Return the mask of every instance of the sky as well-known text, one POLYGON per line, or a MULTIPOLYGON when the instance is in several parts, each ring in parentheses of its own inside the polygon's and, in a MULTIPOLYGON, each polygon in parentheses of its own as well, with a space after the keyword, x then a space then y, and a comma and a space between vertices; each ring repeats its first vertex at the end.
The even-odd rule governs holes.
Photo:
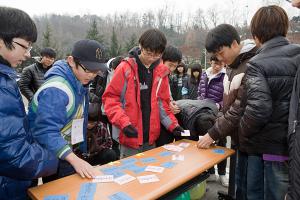
MULTIPOLYGON (((230 9, 234 1, 234 6, 238 7, 240 11, 249 18, 251 18, 257 9, 265 3, 268 2, 272 2, 272 0, 200 0, 45 0, 0 0, 0 5, 13 7, 21 9, 28 13, 31 16, 49 14, 53 13, 56 14, 81 15, 88 14, 95 14, 101 16, 106 16, 107 14, 122 13, 126 12, 126 11, 142 13, 150 10, 155 11, 157 8, 168 5, 168 11, 175 12, 181 11, 186 15, 193 12, 199 8, 206 10, 214 5, 220 10, 230 9)), ((292 7, 287 1, 281 0, 281 6, 284 7, 289 14, 289 16, 299 15, 300 11, 292 7)), ((274 2, 278 2, 279 0, 274 0, 274 2)))

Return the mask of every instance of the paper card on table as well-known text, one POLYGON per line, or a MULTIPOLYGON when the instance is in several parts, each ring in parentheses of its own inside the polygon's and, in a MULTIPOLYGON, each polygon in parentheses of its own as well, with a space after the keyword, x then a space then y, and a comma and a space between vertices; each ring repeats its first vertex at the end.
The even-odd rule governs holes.
POLYGON ((187 148, 190 144, 191 143, 183 142, 178 145, 180 147, 187 148))
POLYGON ((100 183, 98 182, 102 183, 101 182, 103 183, 108 182, 112 182, 114 178, 113 175, 101 175, 103 176, 99 176, 93 177, 95 178, 91 181, 95 183, 95 182, 100 183))
POLYGON ((69 199, 69 195, 51 195, 44 197, 44 200, 68 200, 69 199))
POLYGON ((149 163, 158 161, 156 159, 152 157, 147 157, 149 158, 141 158, 140 161, 144 163, 149 163))
POLYGON ((109 196, 109 199, 112 200, 132 200, 134 199, 130 197, 130 196, 123 192, 119 192, 117 193, 116 193, 112 195, 109 196))
POLYGON ((190 136, 190 130, 184 130, 184 132, 181 132, 181 136, 190 136))
POLYGON ((172 155, 173 153, 169 151, 165 151, 160 153, 159 152, 159 156, 164 157, 172 155))
POLYGON ((173 162, 169 161, 171 162, 166 162, 161 164, 160 166, 161 166, 165 168, 170 168, 174 167, 177 163, 173 162))
POLYGON ((145 171, 148 171, 161 173, 165 170, 164 169, 163 167, 154 166, 150 166, 150 165, 146 167, 145 171))
POLYGON ((139 176, 136 178, 138 179, 140 183, 148 183, 155 182, 159 181, 159 179, 156 175, 152 174, 154 175, 139 176))
POLYGON ((184 148, 174 145, 164 145, 163 148, 168 149, 166 150, 177 152, 181 152, 183 149, 184 148))
POLYGON ((93 200, 94 198, 94 194, 96 191, 96 185, 97 187, 96 183, 85 183, 81 184, 80 190, 78 196, 77 195, 77 200, 83 200, 81 199, 88 200, 93 200))
POLYGON ((130 182, 136 179, 136 178, 128 174, 126 174, 122 176, 114 179, 114 183, 115 182, 119 184, 122 185, 126 183, 130 182))
POLYGON ((108 175, 113 175, 115 179, 116 178, 124 175, 126 174, 122 171, 121 170, 119 167, 108 167, 110 168, 106 168, 99 170, 102 171, 103 174, 108 175))
POLYGON ((116 178, 119 177, 126 175, 125 174, 124 172, 119 170, 116 170, 107 175, 113 175, 115 179, 116 178))
POLYGON ((137 162, 137 159, 135 158, 130 158, 122 160, 121 161, 122 164, 133 163, 137 162))
POLYGON ((128 163, 124 164, 118 167, 122 170, 127 170, 128 169, 129 170, 135 166, 137 166, 133 163, 128 163))
POLYGON ((180 161, 184 161, 184 155, 172 155, 172 160, 177 161, 175 160, 180 161))
POLYGON ((135 155, 139 157, 144 155, 144 153, 139 153, 135 155))
POLYGON ((142 166, 144 167, 136 166, 130 169, 129 170, 137 174, 143 172, 144 172, 146 167, 142 166))
POLYGON ((213 149, 213 152, 219 154, 224 154, 226 152, 222 149, 213 149))

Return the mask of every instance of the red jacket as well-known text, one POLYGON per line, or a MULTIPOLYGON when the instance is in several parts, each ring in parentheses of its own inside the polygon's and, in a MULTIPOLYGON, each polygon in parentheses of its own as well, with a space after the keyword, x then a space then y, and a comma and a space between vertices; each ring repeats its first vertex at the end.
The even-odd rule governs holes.
MULTIPOLYGON (((120 144, 128 146, 132 148, 139 148, 140 145, 143 145, 143 138, 142 115, 140 100, 140 88, 138 72, 138 66, 134 58, 128 58, 122 62, 115 71, 112 79, 105 91, 102 98, 104 106, 104 108, 108 118, 112 124, 120 129, 119 136, 119 140, 120 144), (122 132, 123 128, 131 124, 138 130, 138 138, 129 138, 122 132)), ((153 69, 153 78, 151 96, 151 110, 150 119, 149 142, 150 145, 156 141, 160 133, 160 122, 171 132, 178 124, 177 120, 169 107, 170 98, 168 77, 169 69, 161 63, 153 69)))

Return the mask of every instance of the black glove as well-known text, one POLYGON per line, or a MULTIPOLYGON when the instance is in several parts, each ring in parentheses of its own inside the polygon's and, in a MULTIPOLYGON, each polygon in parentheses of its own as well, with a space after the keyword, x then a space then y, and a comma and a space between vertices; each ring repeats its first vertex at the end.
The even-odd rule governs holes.
POLYGON ((181 136, 181 133, 185 131, 184 130, 181 126, 179 126, 175 127, 175 128, 172 133, 173 133, 174 136, 181 136))
POLYGON ((137 138, 138 136, 138 131, 131 125, 129 125, 123 129, 124 134, 129 138, 137 138))

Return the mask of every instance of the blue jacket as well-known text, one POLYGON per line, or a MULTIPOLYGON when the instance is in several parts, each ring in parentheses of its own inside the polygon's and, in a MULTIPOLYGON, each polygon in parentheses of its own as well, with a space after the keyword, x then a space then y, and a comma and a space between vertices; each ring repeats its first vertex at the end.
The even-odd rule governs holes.
POLYGON ((30 130, 34 133, 32 137, 61 159, 65 159, 68 154, 72 152, 72 147, 62 135, 61 131, 73 118, 79 106, 85 104, 83 113, 84 121, 84 142, 80 143, 80 149, 83 153, 87 151, 86 130, 87 125, 88 103, 89 102, 87 90, 76 77, 71 69, 65 60, 56 61, 53 66, 45 75, 45 82, 35 94, 29 108, 29 112, 28 114, 30 126, 30 130))
POLYGON ((0 199, 18 200, 25 199, 27 190, 31 183, 31 179, 54 174, 57 168, 57 160, 53 154, 46 150, 37 143, 33 141, 32 135, 28 131, 28 120, 25 111, 23 102, 15 79, 16 75, 15 71, 10 67, 0 63, 0 143, 0 199))

